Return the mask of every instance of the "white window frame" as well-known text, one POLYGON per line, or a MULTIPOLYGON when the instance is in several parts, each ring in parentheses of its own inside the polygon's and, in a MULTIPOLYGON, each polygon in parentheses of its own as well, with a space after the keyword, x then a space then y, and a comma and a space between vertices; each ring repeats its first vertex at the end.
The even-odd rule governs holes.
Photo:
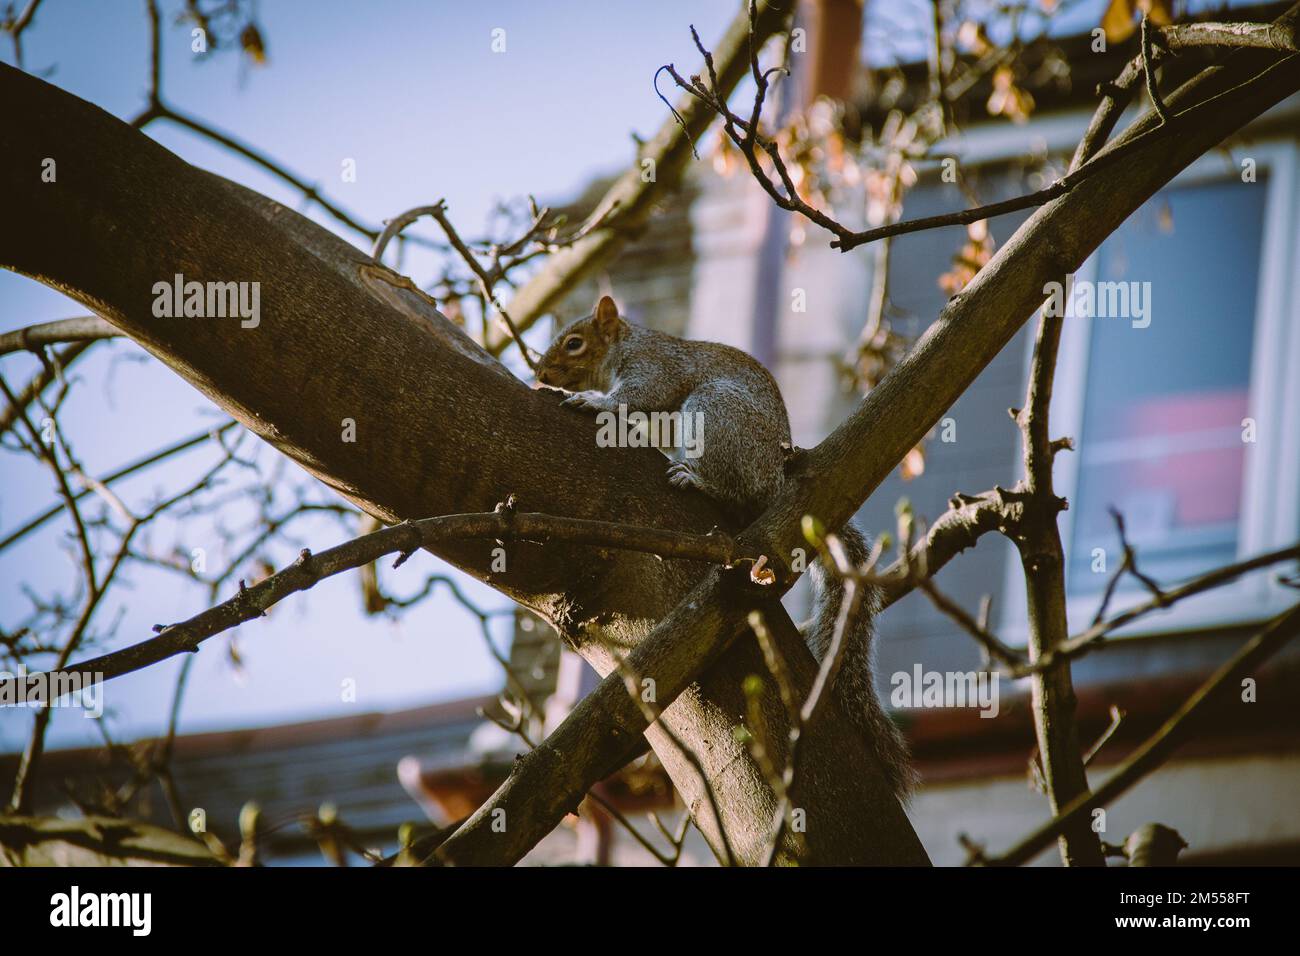
MULTIPOLYGON (((1300 160, 1300 139, 1277 136, 1232 149, 1230 157, 1219 150, 1201 157, 1171 181, 1168 188, 1222 180, 1241 174, 1240 159, 1252 158, 1266 195, 1254 321, 1249 413, 1257 422, 1256 443, 1246 445, 1237 561, 1300 541, 1300 160)), ((1277 613, 1294 601, 1294 593, 1271 580, 1279 568, 1254 572, 1232 584, 1153 613, 1114 634, 1118 637, 1133 637, 1254 623, 1277 613)), ((1057 366, 1051 413, 1051 435, 1081 437, 1091 320, 1072 317, 1065 322, 1057 366)), ((950 145, 967 166, 994 164, 1025 155, 1025 130, 998 127, 973 131, 950 145)), ((1028 626, 1023 587, 1023 570, 1017 550, 1007 548, 1005 581, 998 605, 999 634, 1012 645, 1027 643, 1028 626)), ((1068 156, 1086 126, 1090 112, 1044 118, 1029 132, 1036 152, 1068 156)), ((1054 474, 1056 492, 1072 502, 1077 498, 1080 456, 1067 452, 1057 458, 1054 474)), ((1076 634, 1090 623, 1100 597, 1100 591, 1068 600, 1069 631, 1076 634)), ((1122 588, 1110 603, 1110 614, 1147 597, 1145 593, 1122 588)), ((1063 548, 1070 554, 1075 512, 1066 510, 1059 519, 1063 548)), ((1078 279, 1093 279, 1097 270, 1093 256, 1076 273, 1078 279)), ((1108 573, 1113 573, 1120 556, 1117 547, 1108 553, 1108 573)), ((1019 475, 1022 467, 1018 443, 1009 474, 1019 475)), ((1026 348, 1022 383, 1027 381, 1033 349, 1026 348)))

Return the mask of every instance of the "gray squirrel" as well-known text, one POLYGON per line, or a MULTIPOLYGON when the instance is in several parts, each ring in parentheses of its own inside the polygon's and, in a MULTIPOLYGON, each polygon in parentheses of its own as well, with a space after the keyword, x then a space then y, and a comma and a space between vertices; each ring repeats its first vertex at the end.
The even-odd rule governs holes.
MULTIPOLYGON (((569 393, 562 404, 587 411, 659 412, 704 413, 705 436, 699 457, 673 461, 668 468, 668 480, 678 488, 694 487, 709 496, 737 521, 747 524, 759 515, 781 489, 791 436, 787 410, 775 379, 760 363, 739 349, 716 343, 688 340, 625 322, 611 297, 603 296, 591 316, 575 320, 559 332, 536 367, 537 384, 569 393)), ((869 596, 847 641, 834 689, 845 714, 854 721, 875 749, 894 793, 905 800, 915 783, 905 739, 880 706, 872 681, 873 597, 869 596)), ((844 589, 840 576, 826 571, 819 560, 810 568, 818 600, 815 617, 804 638, 819 663, 829 648, 844 589)), ((868 557, 868 543, 862 532, 849 521, 837 532, 851 561, 860 566, 868 557)))

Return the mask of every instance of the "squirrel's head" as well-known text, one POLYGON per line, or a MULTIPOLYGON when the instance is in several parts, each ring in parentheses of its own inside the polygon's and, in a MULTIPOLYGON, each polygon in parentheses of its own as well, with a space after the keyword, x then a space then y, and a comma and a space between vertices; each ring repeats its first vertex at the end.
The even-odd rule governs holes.
POLYGON ((573 392, 587 390, 607 391, 612 371, 608 361, 612 347, 623 337, 628 325, 620 316, 612 298, 604 296, 599 301, 592 315, 573 321, 556 336, 536 367, 537 384, 573 392))

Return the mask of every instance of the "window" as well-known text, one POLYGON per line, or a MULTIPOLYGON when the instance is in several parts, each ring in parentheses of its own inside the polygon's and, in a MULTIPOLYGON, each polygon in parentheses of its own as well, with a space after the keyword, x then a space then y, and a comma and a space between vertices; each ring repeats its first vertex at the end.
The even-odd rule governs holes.
MULTIPOLYGON (((1052 410, 1052 435, 1073 435, 1078 451, 1057 458, 1056 489, 1071 502, 1061 519, 1072 633, 1087 626, 1121 557, 1110 508, 1121 512, 1143 572, 1169 585, 1236 560, 1293 543, 1300 535, 1300 386, 1300 323, 1295 143, 1286 142, 1204 157, 1126 221, 1079 271, 1063 331, 1052 410), (1239 160, 1247 154, 1256 161, 1256 182, 1243 182, 1239 160)), ((1281 609, 1287 595, 1263 573, 1147 619, 1140 631, 1187 629, 1254 620, 1281 609)), ((1023 576, 1014 553, 1001 623, 1008 636, 1025 638, 1023 576)), ((1112 609, 1140 596, 1129 579, 1112 609)))
POLYGON ((1159 580, 1180 580, 1233 561, 1238 551, 1247 439, 1255 437, 1249 426, 1251 368, 1266 185, 1230 181, 1168 189, 1139 209, 1099 248, 1094 265, 1098 314, 1106 297, 1118 306, 1128 296, 1127 315, 1097 314, 1090 322, 1082 415, 1067 586, 1075 596, 1102 589, 1108 575, 1094 571, 1100 555, 1115 548, 1116 534, 1110 508, 1124 515, 1128 538, 1139 551, 1143 570, 1159 580))

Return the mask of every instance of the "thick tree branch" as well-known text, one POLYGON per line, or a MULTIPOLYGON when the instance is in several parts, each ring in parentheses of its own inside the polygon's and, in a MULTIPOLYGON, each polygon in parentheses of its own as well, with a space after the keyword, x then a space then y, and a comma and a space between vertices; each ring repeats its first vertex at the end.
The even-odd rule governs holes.
POLYGON ((1225 23, 1206 22, 1186 24, 1178 24, 1154 28, 1156 44, 1175 52, 1190 49, 1209 47, 1263 49, 1286 53, 1298 53, 1297 20, 1284 18, 1270 23, 1255 23, 1247 22, 1225 23))

